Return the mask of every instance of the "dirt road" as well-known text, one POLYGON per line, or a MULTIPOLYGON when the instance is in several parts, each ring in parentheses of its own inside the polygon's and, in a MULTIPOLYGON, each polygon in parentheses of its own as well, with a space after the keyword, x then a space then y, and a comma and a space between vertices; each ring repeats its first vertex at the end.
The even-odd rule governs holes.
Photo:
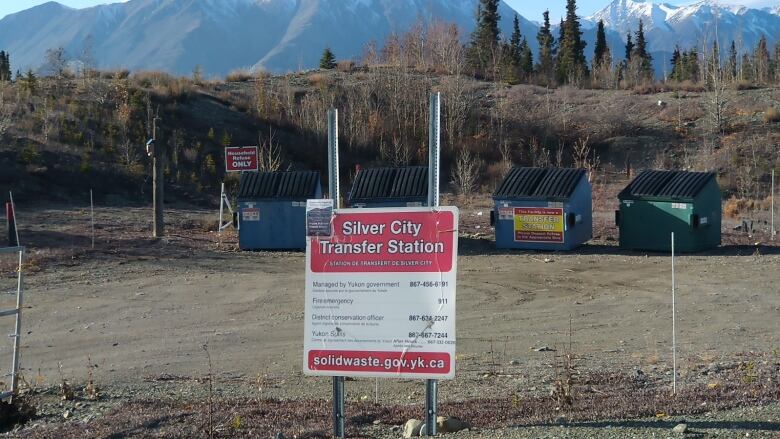
MULTIPOLYGON (((207 373, 206 345, 214 372, 251 381, 260 374, 286 384, 268 390, 271 396, 289 397, 319 396, 329 384, 328 380, 301 378, 304 257, 302 253, 269 252, 249 253, 232 251, 230 245, 216 246, 215 235, 206 232, 175 235, 156 243, 134 234, 120 237, 118 230, 144 230, 139 211, 127 210, 121 223, 100 228, 97 250, 85 249, 83 223, 70 221, 47 225, 42 221, 30 221, 26 235, 35 242, 71 248, 69 253, 32 252, 44 269, 28 277, 24 329, 24 373, 54 384, 59 381, 59 363, 65 377, 78 382, 86 375, 87 357, 96 365, 96 379, 104 384, 131 384, 163 374, 192 377, 207 373)), ((458 379, 442 385, 445 398, 454 399, 484 394, 485 386, 467 385, 484 375, 509 369, 522 370, 529 382, 548 373, 554 354, 542 348, 560 349, 569 342, 570 318, 573 347, 588 367, 654 368, 662 371, 671 366, 670 256, 619 251, 611 245, 594 244, 572 253, 497 252, 489 240, 462 237, 458 279, 458 379)), ((688 368, 738 352, 753 351, 769 352, 780 348, 780 255, 777 247, 732 247, 705 254, 680 256, 677 261, 679 358, 684 382, 688 368)), ((385 382, 380 385, 389 398, 403 399, 420 391, 418 382, 385 382)), ((199 224, 205 212, 177 211, 168 217, 175 225, 199 224)), ((67 212, 39 211, 30 219, 67 218, 67 212)), ((98 214, 101 224, 122 215, 107 208, 98 214)), ((356 391, 373 394, 373 382, 356 391)))

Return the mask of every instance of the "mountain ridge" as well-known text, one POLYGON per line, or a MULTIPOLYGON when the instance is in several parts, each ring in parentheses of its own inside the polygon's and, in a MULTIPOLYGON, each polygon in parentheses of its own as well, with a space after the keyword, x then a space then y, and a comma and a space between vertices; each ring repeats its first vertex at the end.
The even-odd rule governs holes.
MULTIPOLYGON (((340 59, 359 59, 367 42, 374 40, 380 47, 390 34, 406 32, 417 21, 429 22, 436 20, 455 23, 461 28, 463 42, 474 28, 477 0, 130 0, 126 2, 75 9, 51 1, 0 19, 0 49, 11 52, 14 70, 41 69, 46 49, 62 46, 73 57, 78 58, 90 39, 97 67, 105 69, 162 70, 177 74, 189 74, 198 66, 208 75, 223 75, 237 68, 263 69, 276 73, 315 67, 323 48, 329 45, 340 59)), ((629 0, 614 0, 603 9, 582 19, 587 58, 594 47, 596 21, 604 19, 613 54, 621 54, 626 32, 636 32, 639 19, 643 20, 650 51, 657 54, 656 71, 661 73, 674 46, 688 47, 713 38, 715 17, 718 22, 718 40, 724 45, 738 39, 744 51, 753 48, 762 34, 773 44, 780 36, 780 6, 759 9, 742 6, 718 6, 707 0, 684 6, 629 0)), ((508 39, 515 10, 502 0, 499 7, 502 36, 508 39)), ((519 14, 522 31, 536 55, 538 25, 519 14)))

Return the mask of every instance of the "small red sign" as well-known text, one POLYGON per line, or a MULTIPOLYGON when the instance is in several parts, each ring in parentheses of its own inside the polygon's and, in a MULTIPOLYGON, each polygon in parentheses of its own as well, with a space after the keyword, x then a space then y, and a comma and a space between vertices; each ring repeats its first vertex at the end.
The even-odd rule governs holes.
POLYGON ((258 149, 255 145, 250 147, 229 147, 225 148, 225 158, 226 172, 257 171, 259 170, 258 161, 258 149))

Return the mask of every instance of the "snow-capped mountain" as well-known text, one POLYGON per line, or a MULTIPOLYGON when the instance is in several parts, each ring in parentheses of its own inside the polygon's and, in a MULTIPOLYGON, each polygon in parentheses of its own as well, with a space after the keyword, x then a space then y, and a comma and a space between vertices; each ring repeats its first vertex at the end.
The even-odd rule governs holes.
MULTIPOLYGON (((0 19, 0 50, 10 51, 13 70, 41 67, 46 49, 63 46, 72 57, 79 57, 89 39, 99 68, 160 69, 179 74, 190 74, 197 65, 208 74, 222 75, 236 68, 256 67, 278 72, 316 66, 323 49, 329 45, 340 59, 359 58, 366 43, 373 40, 381 45, 388 34, 405 32, 419 19, 427 21, 435 19, 455 23, 461 28, 465 39, 474 27, 478 0, 130 0, 126 2, 73 10, 53 1, 0 19)), ((508 36, 514 11, 502 2, 499 9, 502 29, 508 36)), ((521 17, 521 29, 527 35, 536 35, 537 26, 521 17)))
MULTIPOLYGON (((373 40, 381 46, 389 34, 406 32, 417 20, 455 23, 461 28, 464 43, 474 27, 478 0, 130 0, 126 2, 73 10, 54 1, 0 19, 0 49, 10 52, 13 71, 41 67, 47 49, 63 46, 71 57, 79 58, 87 45, 92 47, 92 54, 99 68, 159 69, 178 74, 190 74, 198 65, 208 75, 222 75, 236 68, 261 68, 276 72, 315 67, 324 48, 329 45, 339 59, 360 58, 366 43, 373 40)), ((616 61, 622 54, 622 42, 627 32, 635 32, 640 18, 645 23, 646 35, 660 73, 676 43, 683 47, 710 45, 716 33, 723 47, 734 40, 742 50, 750 50, 764 34, 772 45, 780 39, 780 7, 775 0, 745 0, 755 7, 717 5, 713 0, 707 0, 685 6, 629 0, 615 0, 601 11, 583 20, 583 38, 587 41, 586 56, 590 58, 594 46, 596 22, 602 18, 606 24, 608 41, 616 61)), ((502 1, 499 7, 503 37, 509 37, 515 11, 502 1)), ((520 16, 521 29, 536 54, 538 25, 520 16)))
POLYGON ((670 52, 676 44, 684 48, 695 46, 700 48, 704 45, 710 47, 716 38, 722 47, 726 47, 733 41, 746 50, 755 46, 761 36, 766 36, 770 44, 780 41, 780 6, 758 9, 710 0, 706 0, 683 6, 677 6, 669 4, 629 0, 615 0, 606 7, 585 19, 593 24, 603 19, 607 29, 617 31, 624 39, 628 32, 634 33, 637 29, 639 20, 643 21, 645 32, 651 51, 670 52))

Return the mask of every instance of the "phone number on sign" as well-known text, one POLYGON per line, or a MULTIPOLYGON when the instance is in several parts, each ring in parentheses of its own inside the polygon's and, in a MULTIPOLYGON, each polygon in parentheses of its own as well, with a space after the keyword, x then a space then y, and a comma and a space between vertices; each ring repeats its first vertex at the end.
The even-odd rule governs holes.
POLYGON ((439 322, 439 321, 443 322, 448 320, 448 315, 433 315, 435 316, 427 315, 409 315, 409 321, 428 321, 439 322))
POLYGON ((409 332, 409 338, 421 338, 425 339, 426 338, 443 339, 448 338, 448 333, 444 332, 409 332))
POLYGON ((444 287, 448 286, 448 282, 446 281, 411 281, 409 284, 410 287, 434 287, 438 288, 439 287, 444 287))

